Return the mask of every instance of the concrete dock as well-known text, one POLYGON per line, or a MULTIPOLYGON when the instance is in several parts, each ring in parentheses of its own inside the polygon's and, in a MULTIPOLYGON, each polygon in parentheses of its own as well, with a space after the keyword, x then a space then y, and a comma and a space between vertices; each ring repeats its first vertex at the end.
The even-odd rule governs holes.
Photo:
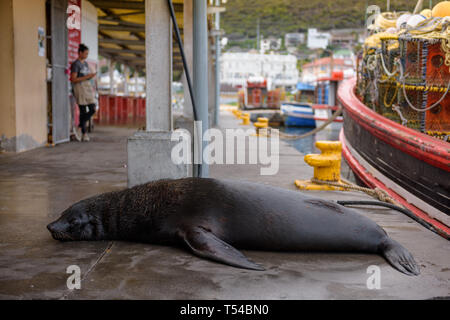
MULTIPOLYGON (((76 201, 104 192, 118 190, 127 187, 126 140, 136 129, 128 128, 97 127, 89 143, 68 143, 52 148, 42 148, 18 154, 0 154, 0 299, 426 299, 450 296, 450 243, 398 212, 382 208, 358 209, 360 213, 374 220, 387 231, 390 236, 408 248, 421 267, 421 275, 417 277, 406 276, 393 269, 381 256, 367 254, 283 253, 249 251, 243 252, 252 260, 265 266, 267 270, 262 272, 239 269, 201 259, 182 249, 137 243, 118 242, 60 242, 53 240, 45 226, 52 221, 65 209, 76 201), (77 264, 81 269, 82 282, 80 290, 69 290, 66 285, 67 278, 66 267, 77 264), (369 290, 366 284, 368 277, 367 268, 373 264, 381 268, 381 288, 369 290)), ((260 165, 211 165, 211 176, 217 178, 240 179, 268 184, 294 190, 294 179, 309 179, 313 170, 303 162, 303 155, 285 142, 280 142, 280 168, 278 174, 271 176, 260 176, 260 165)), ((312 195, 332 200, 371 199, 362 192, 307 192, 312 195)), ((239 122, 228 112, 222 112, 221 127, 237 127, 239 122)))

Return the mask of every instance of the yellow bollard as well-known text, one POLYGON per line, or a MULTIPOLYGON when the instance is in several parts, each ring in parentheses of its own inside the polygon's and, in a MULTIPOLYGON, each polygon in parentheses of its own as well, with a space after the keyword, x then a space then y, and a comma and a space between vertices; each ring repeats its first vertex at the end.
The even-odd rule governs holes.
POLYGON ((262 123, 266 123, 268 127, 269 122, 269 119, 264 117, 258 117, 257 120, 257 122, 262 123))
POLYGON ((242 111, 238 110, 236 110, 235 115, 238 119, 241 117, 242 113, 242 111))
POLYGON ((250 125, 250 114, 248 113, 243 113, 240 118, 241 119, 244 121, 240 124, 243 125, 250 125))
MULTIPOLYGON (((316 141, 316 147, 323 153, 319 154, 309 154, 304 157, 305 162, 314 168, 314 179, 324 181, 328 181, 336 183, 342 183, 340 178, 340 174, 342 146, 341 142, 337 141, 316 141)), ((315 183, 310 180, 296 180, 295 184, 299 189, 310 190, 345 190, 345 188, 336 187, 332 186, 319 184, 315 183)))
POLYGON ((258 121, 253 124, 255 126, 256 130, 256 136, 268 136, 268 127, 269 127, 267 118, 257 118, 258 121))

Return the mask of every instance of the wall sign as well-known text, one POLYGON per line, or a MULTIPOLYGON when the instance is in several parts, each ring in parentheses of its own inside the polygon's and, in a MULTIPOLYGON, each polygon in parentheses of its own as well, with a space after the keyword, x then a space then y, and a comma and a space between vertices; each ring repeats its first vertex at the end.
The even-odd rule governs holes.
POLYGON ((46 40, 45 31, 43 27, 38 27, 38 54, 40 57, 44 57, 45 55, 45 44, 46 40))
POLYGON ((78 49, 81 42, 81 0, 69 0, 68 3, 67 13, 68 17, 67 16, 68 39, 68 59, 69 67, 78 57, 78 49))

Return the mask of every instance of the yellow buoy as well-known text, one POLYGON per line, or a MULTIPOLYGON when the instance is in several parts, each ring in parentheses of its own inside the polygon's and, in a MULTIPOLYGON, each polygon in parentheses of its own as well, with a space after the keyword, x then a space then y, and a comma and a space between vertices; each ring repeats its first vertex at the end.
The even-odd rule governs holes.
POLYGON ((437 4, 436 4, 432 10, 432 16, 435 17, 443 17, 450 16, 450 1, 443 1, 437 4))

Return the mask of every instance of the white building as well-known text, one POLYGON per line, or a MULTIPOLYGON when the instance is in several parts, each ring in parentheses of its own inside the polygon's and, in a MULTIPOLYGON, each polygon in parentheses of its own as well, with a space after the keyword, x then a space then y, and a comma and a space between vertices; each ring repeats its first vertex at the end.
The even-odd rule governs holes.
POLYGON ((260 40, 260 53, 264 53, 271 50, 281 50, 282 40, 281 38, 276 39, 272 37, 269 38, 260 40))
POLYGON ((290 48, 292 47, 296 48, 300 45, 305 43, 305 34, 303 33, 288 33, 286 34, 285 35, 285 46, 286 48, 290 48))
POLYGON ((303 72, 302 70, 301 81, 306 83, 315 84, 318 79, 323 78, 331 77, 332 72, 337 71, 342 71, 344 78, 350 78, 356 75, 354 61, 351 57, 341 58, 334 56, 332 60, 330 57, 321 58, 306 64, 302 66, 303 72))
POLYGON ((310 49, 325 49, 328 45, 330 42, 331 37, 330 33, 323 32, 319 32, 318 30, 314 28, 310 28, 309 30, 308 28, 308 34, 307 47, 310 49))
POLYGON ((291 87, 297 84, 299 76, 297 68, 297 58, 292 55, 266 54, 252 53, 236 53, 226 52, 221 57, 221 83, 233 86, 244 86, 249 77, 264 77, 267 81, 269 90, 279 86, 291 87))

